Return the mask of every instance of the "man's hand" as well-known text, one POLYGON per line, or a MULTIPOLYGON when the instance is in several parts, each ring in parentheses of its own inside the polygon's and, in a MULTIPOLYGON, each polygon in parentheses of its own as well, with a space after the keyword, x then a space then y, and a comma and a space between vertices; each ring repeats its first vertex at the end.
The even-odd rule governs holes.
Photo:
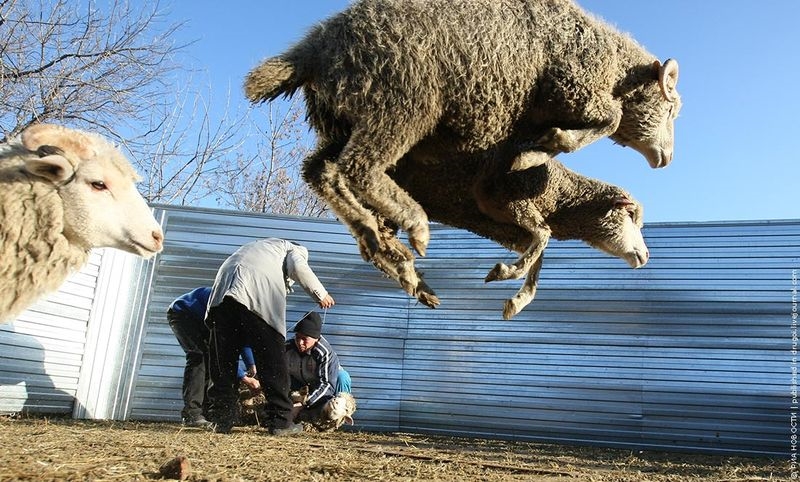
POLYGON ((330 307, 334 306, 335 302, 333 298, 328 293, 323 299, 319 301, 319 306, 324 309, 330 308, 330 307))
POLYGON ((256 378, 249 376, 245 375, 241 380, 250 390, 254 394, 258 392, 261 388, 260 383, 256 378))

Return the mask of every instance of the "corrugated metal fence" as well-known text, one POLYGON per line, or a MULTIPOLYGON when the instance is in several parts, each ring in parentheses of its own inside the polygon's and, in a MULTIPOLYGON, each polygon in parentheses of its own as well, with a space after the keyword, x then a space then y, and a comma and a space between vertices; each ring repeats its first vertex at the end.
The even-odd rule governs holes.
POLYGON ((622 446, 780 452, 788 441, 789 364, 792 267, 798 266, 800 225, 793 223, 718 223, 651 225, 644 231, 653 259, 644 269, 632 271, 623 263, 573 242, 551 244, 546 252, 540 290, 535 301, 511 322, 498 321, 499 299, 510 295, 517 286, 494 286, 490 295, 479 281, 502 252, 452 229, 435 233, 439 242, 423 263, 429 283, 439 289, 446 306, 436 311, 416 309, 412 312, 405 356, 401 424, 404 430, 433 430, 480 435, 501 434, 520 438, 590 442, 622 446))
POLYGON ((93 302, 102 257, 99 252, 93 254, 83 270, 69 279, 57 293, 38 302, 12 322, 0 325, 0 412, 39 411, 50 413, 72 413, 86 345, 87 327, 93 302))
MULTIPOLYGON (((141 312, 130 307, 124 319, 130 324, 120 356, 133 363, 130 375, 119 369, 104 378, 117 380, 115 408, 81 414, 142 420, 179 420, 183 355, 164 318, 167 305, 180 294, 211 282, 221 261, 243 243, 271 235, 295 240, 309 247, 312 267, 338 302, 326 315, 325 332, 353 377, 354 392, 359 402, 357 427, 367 430, 406 431, 550 441, 579 442, 621 447, 696 450, 727 453, 782 454, 788 449, 792 271, 800 264, 800 221, 652 224, 644 232, 653 258, 644 269, 633 271, 623 262, 575 242, 552 242, 547 249, 537 299, 511 321, 501 320, 502 300, 513 295, 522 281, 484 284, 483 278, 496 261, 515 259, 512 253, 488 241, 449 227, 434 226, 428 256, 417 263, 443 302, 436 311, 417 304, 360 258, 350 234, 336 221, 264 216, 219 211, 159 207, 165 226, 167 243, 163 255, 132 270, 141 312)), ((315 306, 300 289, 290 296, 288 320, 294 320, 315 306)))

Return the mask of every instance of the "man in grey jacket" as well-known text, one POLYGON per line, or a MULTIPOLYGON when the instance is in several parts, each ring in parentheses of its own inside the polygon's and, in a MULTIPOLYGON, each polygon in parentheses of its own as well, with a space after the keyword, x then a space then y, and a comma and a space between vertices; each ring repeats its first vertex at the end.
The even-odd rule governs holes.
POLYGON ((244 345, 252 347, 260 380, 268 402, 266 408, 268 419, 262 423, 274 435, 284 435, 302 432, 302 425, 293 423, 291 413, 292 403, 289 397, 290 385, 289 375, 284 353, 286 330, 286 297, 293 282, 297 282, 322 309, 334 306, 334 300, 308 265, 308 253, 307 248, 283 239, 269 238, 246 244, 233 253, 219 268, 212 290, 206 322, 211 332, 209 351, 211 382, 208 392, 209 410, 216 433, 230 433, 234 422, 235 404, 237 400, 236 381, 238 355, 244 345))

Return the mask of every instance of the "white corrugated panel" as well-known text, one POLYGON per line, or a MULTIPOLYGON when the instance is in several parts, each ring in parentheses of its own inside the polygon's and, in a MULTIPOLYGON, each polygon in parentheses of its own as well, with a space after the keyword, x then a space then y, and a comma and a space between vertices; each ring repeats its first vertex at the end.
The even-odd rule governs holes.
POLYGON ((0 324, 0 413, 32 412, 37 413, 73 413, 86 340, 87 327, 94 299, 98 273, 102 258, 102 249, 92 253, 86 266, 66 280, 59 290, 41 299, 11 322, 0 324))
POLYGON ((92 309, 77 394, 78 405, 72 415, 77 418, 100 419, 125 419, 129 410, 128 404, 138 361, 141 351, 141 340, 144 323, 143 310, 147 306, 153 261, 145 261, 140 257, 118 250, 110 249, 105 252, 98 277, 98 284, 92 309))

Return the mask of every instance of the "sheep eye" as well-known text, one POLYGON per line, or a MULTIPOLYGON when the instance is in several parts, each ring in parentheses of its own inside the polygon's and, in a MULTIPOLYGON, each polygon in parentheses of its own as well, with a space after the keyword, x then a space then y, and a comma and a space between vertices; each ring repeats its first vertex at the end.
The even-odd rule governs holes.
POLYGON ((101 191, 106 190, 108 189, 106 185, 103 181, 95 181, 91 183, 91 186, 96 190, 101 191))

